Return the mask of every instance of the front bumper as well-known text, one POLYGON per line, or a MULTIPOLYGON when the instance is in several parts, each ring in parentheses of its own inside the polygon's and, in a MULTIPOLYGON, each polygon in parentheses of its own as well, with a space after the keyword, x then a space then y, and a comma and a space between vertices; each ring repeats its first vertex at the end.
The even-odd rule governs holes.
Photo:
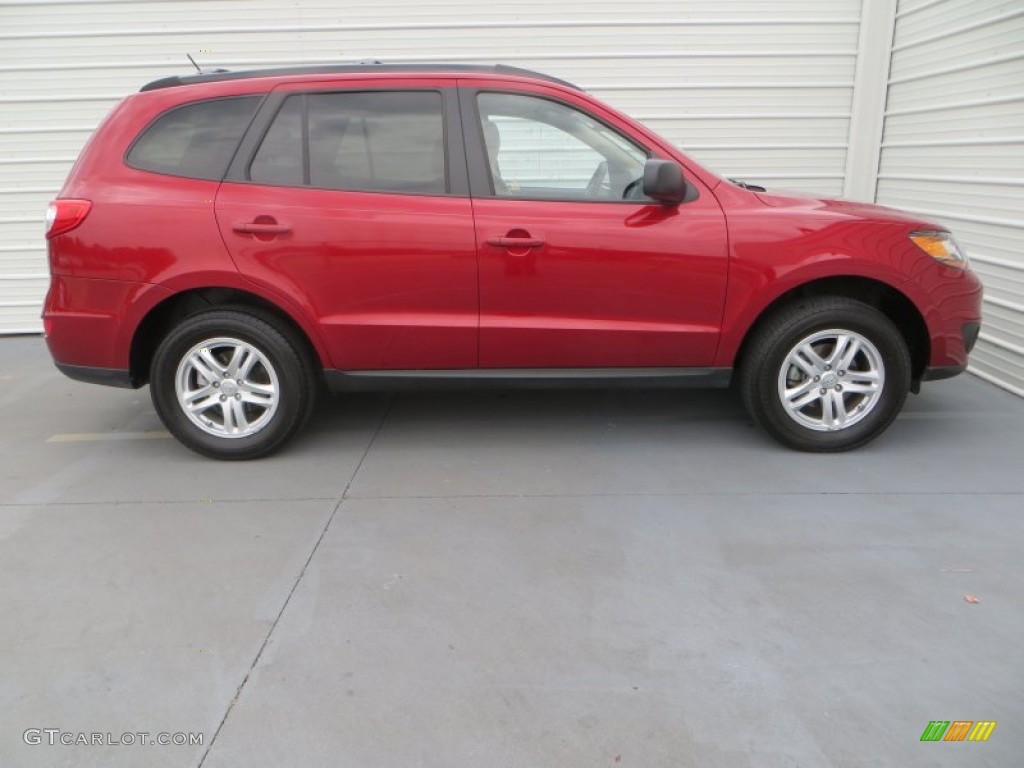
MULTIPOLYGON (((922 373, 920 381, 933 381, 946 379, 954 377, 965 371, 968 365, 966 359, 963 362, 949 365, 929 366, 922 373)), ((976 343, 980 330, 980 322, 970 322, 962 324, 961 331, 962 342, 965 356, 971 352, 976 343)))
POLYGON ((920 381, 934 381, 952 378, 964 372, 968 365, 965 363, 960 365, 927 367, 922 374, 920 381))

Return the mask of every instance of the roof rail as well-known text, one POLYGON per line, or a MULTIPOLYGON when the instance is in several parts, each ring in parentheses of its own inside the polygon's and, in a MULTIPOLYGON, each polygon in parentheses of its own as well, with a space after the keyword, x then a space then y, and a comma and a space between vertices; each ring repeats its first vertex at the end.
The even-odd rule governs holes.
POLYGON ((561 79, 531 70, 501 64, 487 65, 447 64, 385 64, 371 63, 287 67, 240 71, 217 70, 205 71, 190 75, 165 77, 148 83, 141 88, 142 92, 191 84, 253 78, 312 75, 376 73, 432 73, 443 74, 476 73, 528 77, 543 80, 579 90, 578 86, 561 79))

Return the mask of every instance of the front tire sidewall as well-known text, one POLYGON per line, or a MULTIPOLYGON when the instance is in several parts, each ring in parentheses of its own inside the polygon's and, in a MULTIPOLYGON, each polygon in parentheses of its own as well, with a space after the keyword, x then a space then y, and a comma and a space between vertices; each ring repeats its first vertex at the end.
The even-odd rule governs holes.
POLYGON ((239 312, 217 311, 188 319, 168 335, 160 345, 154 357, 151 370, 151 393, 154 406, 167 429, 183 444, 200 454, 219 459, 249 459, 267 455, 282 445, 305 419, 308 383, 303 375, 301 358, 281 333, 262 319, 239 312), (204 341, 223 336, 233 337, 253 345, 265 356, 277 374, 280 390, 277 408, 267 425, 254 434, 236 438, 219 437, 203 431, 188 418, 179 404, 175 383, 178 365, 189 350, 204 341))
POLYGON ((856 448, 874 439, 890 425, 902 408, 910 385, 910 361, 905 342, 890 321, 878 311, 866 305, 811 312, 792 322, 765 344, 761 358, 756 363, 756 381, 751 383, 758 389, 748 400, 754 417, 774 437, 788 447, 803 451, 834 452, 856 448), (830 329, 855 331, 870 340, 878 350, 885 370, 885 380, 877 403, 867 416, 849 427, 835 431, 816 431, 798 423, 789 415, 778 394, 779 374, 790 352, 799 341, 814 333, 830 329))

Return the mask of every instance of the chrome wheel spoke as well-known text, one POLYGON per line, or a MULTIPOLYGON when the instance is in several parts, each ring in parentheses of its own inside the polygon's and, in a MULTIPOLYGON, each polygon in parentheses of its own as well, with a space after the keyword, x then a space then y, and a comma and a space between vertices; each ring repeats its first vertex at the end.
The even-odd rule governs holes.
POLYGON ((809 379, 802 384, 786 390, 785 397, 787 407, 791 410, 800 410, 820 397, 818 386, 812 379, 809 379))
POLYGON ((833 408, 834 401, 830 393, 828 393, 821 398, 822 408, 822 423, 826 429, 830 429, 832 426, 834 417, 833 408))
POLYGON ((847 370, 845 376, 847 383, 852 382, 878 382, 880 377, 878 371, 859 371, 847 370))
POLYGON ((790 355, 790 362, 795 365, 808 375, 813 376, 824 370, 825 362, 811 346, 810 344, 805 344, 790 355))
POLYGON ((226 369, 225 374, 228 378, 238 378, 238 371, 241 361, 248 356, 247 350, 243 347, 239 346, 234 348, 226 369))
POLYGON ((232 399, 228 401, 232 415, 232 420, 235 426, 236 431, 241 432, 245 432, 251 427, 245 413, 245 408, 242 402, 236 399, 232 399))
POLYGON ((276 389, 273 384, 266 384, 249 381, 238 381, 239 390, 244 393, 251 393, 273 397, 276 393, 276 389))
POLYGON ((876 393, 878 390, 877 386, 869 384, 863 384, 854 382, 852 383, 847 383, 844 387, 844 391, 851 394, 867 394, 876 393))
POLYGON ((837 341, 835 349, 832 358, 832 367, 839 370, 847 370, 860 350, 861 345, 860 341, 855 336, 843 335, 837 341))
POLYGON ((237 378, 241 380, 247 379, 255 365, 259 362, 258 356, 250 353, 239 367, 237 378))
POLYGON ((243 380, 248 376, 254 366, 258 362, 258 358, 252 350, 243 347, 239 347, 234 350, 225 375, 233 379, 243 380))
POLYGON ((208 350, 205 349, 191 354, 188 361, 197 374, 208 383, 212 383, 215 381, 220 381, 223 377, 220 373, 219 364, 213 359, 208 350))
POLYGON ((274 397, 273 393, 268 393, 252 391, 246 391, 244 390, 240 392, 241 398, 241 402, 250 404, 266 408, 270 407, 274 401, 274 397))
POLYGON ((833 390, 828 393, 827 397, 831 399, 832 403, 832 424, 834 428, 842 428, 846 423, 848 416, 843 396, 840 392, 833 390))
POLYGON ((229 433, 236 432, 233 407, 234 400, 225 400, 220 403, 222 415, 222 422, 224 430, 229 433))
POLYGON ((202 389, 186 394, 182 399, 187 410, 194 413, 199 413, 217 404, 219 397, 216 389, 211 386, 207 386, 202 389))
POLYGON ((788 407, 792 411, 799 411, 822 397, 814 390, 801 396, 790 402, 788 407))
POLYGON ((870 394, 878 392, 880 388, 880 377, 878 371, 847 371, 844 383, 844 391, 853 394, 870 394))

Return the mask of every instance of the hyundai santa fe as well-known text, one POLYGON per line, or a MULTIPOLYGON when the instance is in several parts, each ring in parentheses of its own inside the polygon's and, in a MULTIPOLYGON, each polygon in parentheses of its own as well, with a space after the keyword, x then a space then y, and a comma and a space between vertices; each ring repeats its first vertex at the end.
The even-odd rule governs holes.
POLYGON ((93 134, 48 213, 50 285, 43 313, 47 343, 58 368, 73 379, 126 387, 150 386, 154 407, 169 431, 195 452, 222 459, 255 458, 280 448, 310 417, 317 391, 424 384, 736 386, 752 418, 782 444, 803 451, 842 451, 862 445, 883 432, 921 382, 961 373, 979 331, 981 286, 951 234, 943 226, 911 214, 873 205, 776 193, 719 177, 637 122, 564 81, 513 67, 349 65, 245 72, 216 71, 156 80, 120 102, 93 134))

